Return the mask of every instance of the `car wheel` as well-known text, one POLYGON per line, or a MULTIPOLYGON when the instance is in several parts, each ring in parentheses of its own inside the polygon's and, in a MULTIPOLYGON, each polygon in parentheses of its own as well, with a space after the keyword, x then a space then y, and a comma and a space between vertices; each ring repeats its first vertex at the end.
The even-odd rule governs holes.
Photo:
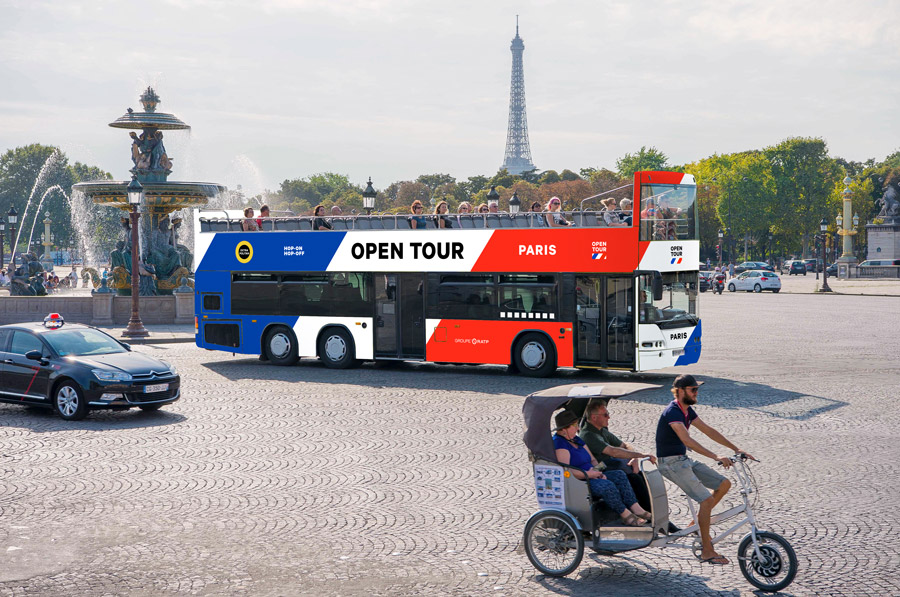
POLYGON ((731 292, 736 292, 736 286, 732 283, 733 284, 729 284, 728 289, 731 292))
POLYGON ((84 419, 88 413, 88 409, 87 402, 81 388, 75 383, 71 381, 65 381, 55 388, 53 393, 52 402, 53 408, 62 419, 71 421, 75 421, 84 419))
POLYGON ((753 292, 758 293, 759 293, 763 290, 762 289, 761 285, 757 283, 757 284, 754 285, 753 292))
POLYGON ((780 292, 780 289, 772 289, 773 293, 777 293, 780 292))
POLYGON ((297 340, 292 330, 284 326, 276 326, 270 330, 266 336, 264 347, 265 355, 269 361, 278 366, 289 366, 295 364, 298 359, 298 351, 297 340))
POLYGON ((803 272, 805 273, 802 275, 806 276, 807 274, 807 272, 803 272))
POLYGON ((555 349, 551 342, 542 334, 530 333, 523 336, 516 344, 514 351, 514 364, 521 374, 530 377, 546 377, 550 375, 556 370, 557 366, 555 349))
POLYGON ((349 333, 344 328, 333 327, 325 331, 319 339, 318 352, 318 356, 328 368, 342 369, 348 368, 356 364, 354 343, 349 333))

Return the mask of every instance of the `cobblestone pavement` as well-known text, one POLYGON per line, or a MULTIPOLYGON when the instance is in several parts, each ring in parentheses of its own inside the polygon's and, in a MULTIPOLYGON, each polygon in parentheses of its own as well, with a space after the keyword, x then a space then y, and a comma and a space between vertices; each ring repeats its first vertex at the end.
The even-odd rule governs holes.
MULTIPOLYGON (((409 364, 331 371, 310 360, 288 369, 183 344, 135 347, 175 362, 184 377, 184 399, 157 413, 128 412, 96 413, 80 423, 66 423, 46 412, 0 404, 0 595, 554 595, 752 595, 737 566, 702 566, 685 550, 641 550, 608 558, 588 552, 578 570, 566 579, 548 579, 535 573, 519 544, 526 519, 536 508, 522 434, 521 405, 525 394, 553 385, 619 377, 599 372, 564 371, 548 381, 509 376, 503 368, 409 364)), ((760 487, 759 526, 786 536, 798 553, 800 569, 789 595, 900 595, 897 511, 900 452, 897 429, 900 339, 896 298, 728 293, 703 296, 704 352, 701 364, 686 368, 707 381, 701 393, 700 415, 763 461, 754 468, 760 487)), ((638 446, 651 447, 656 420, 669 395, 663 389, 613 403, 612 429, 638 446)), ((685 522, 683 500, 670 490, 674 521, 685 522)), ((635 377, 670 385, 673 371, 635 377)), ((741 533, 721 549, 733 559, 741 533)))

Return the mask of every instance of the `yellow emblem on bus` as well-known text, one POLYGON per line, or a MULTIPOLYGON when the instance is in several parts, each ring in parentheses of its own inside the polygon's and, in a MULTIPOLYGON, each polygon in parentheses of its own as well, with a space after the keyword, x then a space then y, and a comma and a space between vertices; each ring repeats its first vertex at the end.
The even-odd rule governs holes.
POLYGON ((253 256, 253 249, 251 244, 247 241, 242 241, 236 245, 236 257, 240 263, 245 264, 251 260, 253 256))

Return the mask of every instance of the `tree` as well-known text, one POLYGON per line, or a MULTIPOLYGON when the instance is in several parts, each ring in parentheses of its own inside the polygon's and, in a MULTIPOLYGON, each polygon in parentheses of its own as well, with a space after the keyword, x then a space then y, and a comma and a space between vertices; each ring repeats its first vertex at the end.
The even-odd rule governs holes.
POLYGON ((540 188, 541 199, 544 204, 552 197, 556 196, 560 198, 563 210, 573 210, 580 209, 581 201, 592 195, 592 190, 590 184, 586 181, 580 179, 573 181, 564 181, 543 185, 540 188))
POLYGON ((550 184, 560 182, 561 179, 558 173, 554 170, 547 170, 540 176, 539 183, 542 185, 546 184, 550 184))
MULTIPOLYGON (((734 154, 727 159, 728 168, 718 170, 716 176, 718 184, 719 198, 717 209, 719 220, 729 229, 733 253, 735 240, 741 237, 744 245, 744 260, 748 258, 747 253, 752 239, 767 235, 772 226, 776 210, 776 187, 769 162, 761 152, 745 152, 740 154, 734 154)), ((733 254, 729 258, 736 259, 733 254)))
POLYGON ((509 173, 506 168, 501 168, 491 179, 488 184, 488 186, 506 187, 510 187, 514 184, 518 177, 509 173))
POLYGON ((582 178, 579 175, 568 169, 564 169, 560 174, 561 180, 566 181, 572 181, 579 180, 582 178))
POLYGON ((458 187, 465 193, 465 200, 471 200, 474 195, 480 191, 487 188, 489 185, 490 180, 488 177, 480 175, 470 176, 465 182, 457 183, 458 187))
POLYGON ((425 185, 431 189, 435 189, 443 185, 457 182, 455 178, 447 174, 431 174, 427 175, 420 175, 415 181, 425 185))
POLYGON ((668 159, 666 155, 654 147, 647 148, 643 145, 640 150, 634 154, 627 153, 621 158, 617 160, 616 165, 617 171, 620 177, 632 179, 635 172, 640 171, 669 170, 668 159))
POLYGON ((788 139, 775 146, 764 149, 764 153, 769 162, 776 189, 776 208, 772 216, 786 232, 790 232, 801 237, 803 256, 808 255, 809 240, 818 230, 819 223, 823 217, 833 217, 837 207, 832 198, 832 191, 836 181, 843 177, 842 169, 835 160, 829 157, 826 142, 820 138, 797 138, 788 139))

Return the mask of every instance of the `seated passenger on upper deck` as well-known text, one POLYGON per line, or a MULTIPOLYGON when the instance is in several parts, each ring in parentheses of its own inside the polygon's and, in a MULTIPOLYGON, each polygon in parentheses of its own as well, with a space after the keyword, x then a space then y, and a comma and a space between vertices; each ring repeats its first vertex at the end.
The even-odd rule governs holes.
POLYGON ((423 214, 423 205, 419 200, 415 200, 411 205, 411 211, 414 215, 409 218, 411 229, 426 229, 426 220, 423 214))
POLYGON ((254 218, 254 211, 252 207, 248 207, 244 209, 244 218, 241 223, 241 227, 242 231, 258 231, 259 227, 256 220, 254 218))
POLYGON ((603 219, 606 225, 610 227, 621 227, 625 224, 621 221, 620 214, 617 210, 616 202, 615 198, 608 198, 601 201, 605 208, 602 212, 603 219))
POLYGON ((592 494, 601 496, 607 505, 619 515, 626 526, 641 526, 651 519, 651 514, 640 506, 624 472, 617 470, 604 473, 594 468, 598 465, 598 461, 587 448, 584 441, 578 435, 578 417, 570 411, 564 410, 555 416, 556 432, 553 438, 557 461, 571 467, 571 473, 575 478, 587 481, 592 494))
POLYGON ((547 205, 547 210, 546 218, 548 226, 553 227, 558 227, 569 226, 572 224, 566 220, 560 212, 561 208, 561 202, 559 198, 554 196, 550 200, 547 205))
POLYGON ((436 206, 434 211, 435 223, 438 228, 453 228, 450 217, 447 215, 449 210, 447 202, 442 200, 436 206))
POLYGON ((333 228, 332 224, 325 219, 325 207, 319 203, 314 209, 313 215, 315 216, 313 223, 313 230, 332 230, 333 228))

